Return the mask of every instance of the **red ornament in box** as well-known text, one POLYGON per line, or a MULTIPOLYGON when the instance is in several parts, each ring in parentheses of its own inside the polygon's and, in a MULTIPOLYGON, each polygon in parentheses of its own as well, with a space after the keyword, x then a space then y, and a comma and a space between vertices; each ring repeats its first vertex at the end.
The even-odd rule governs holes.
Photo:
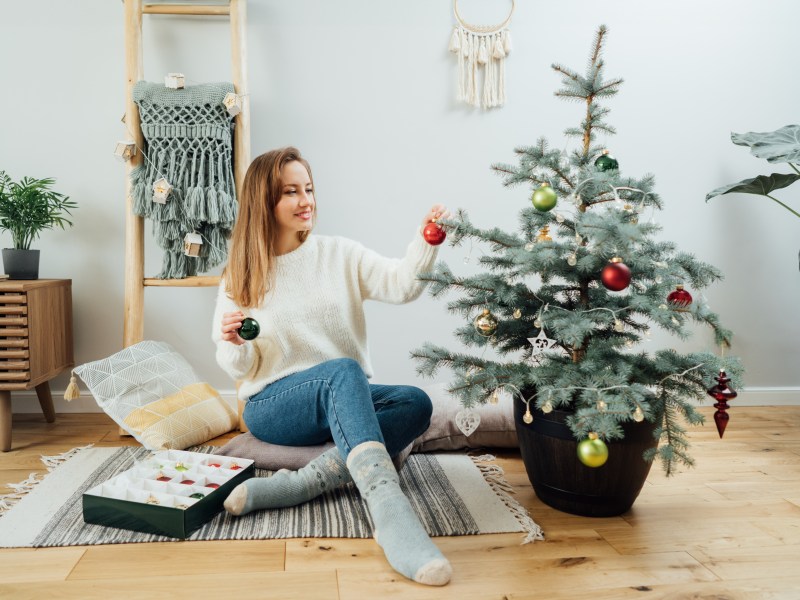
POLYGON ((444 228, 439 225, 434 221, 425 226, 423 230, 423 236, 427 243, 434 246, 439 245, 444 242, 446 235, 444 228))
POLYGON ((621 257, 613 257, 607 265, 603 269, 601 275, 601 281, 606 288, 612 291, 621 291, 629 286, 631 279, 631 272, 628 266, 623 263, 621 257))
POLYGON ((692 303, 693 299, 690 293, 684 289, 684 286, 679 284, 674 291, 673 291, 667 296, 667 300, 670 305, 677 309, 684 309, 692 303))
POLYGON ((718 376, 714 378, 718 383, 707 390, 707 394, 718 401, 713 406, 718 409, 714 414, 714 419, 720 438, 722 438, 730 417, 726 412, 729 407, 727 401, 731 400, 737 397, 738 393, 727 385, 731 380, 727 376, 725 371, 721 369, 718 376))

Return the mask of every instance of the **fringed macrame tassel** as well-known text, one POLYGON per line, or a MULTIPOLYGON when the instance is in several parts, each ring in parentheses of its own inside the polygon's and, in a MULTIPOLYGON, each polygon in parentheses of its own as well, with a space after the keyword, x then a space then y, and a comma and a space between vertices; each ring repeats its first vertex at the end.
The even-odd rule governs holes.
POLYGON ((482 38, 480 44, 478 55, 478 63, 482 65, 487 64, 488 60, 488 55, 485 38, 482 38))
POLYGON ((70 378, 70 381, 64 393, 64 399, 67 401, 71 401, 80 397, 80 390, 78 386, 76 378, 73 371, 70 378))
POLYGON ((503 45, 501 37, 495 36, 493 47, 493 51, 492 56, 496 59, 503 59, 506 55, 503 45))
POLYGON ((510 30, 507 29, 503 31, 503 48, 506 55, 510 53, 512 49, 512 44, 510 30))
POLYGON ((459 29, 455 28, 451 37, 449 45, 449 51, 455 53, 459 51, 461 47, 460 42, 460 38, 459 29))

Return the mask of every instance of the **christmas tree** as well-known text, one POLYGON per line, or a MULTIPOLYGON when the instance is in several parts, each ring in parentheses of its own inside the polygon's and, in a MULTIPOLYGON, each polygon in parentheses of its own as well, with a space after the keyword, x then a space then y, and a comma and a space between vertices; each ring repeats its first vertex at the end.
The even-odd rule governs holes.
POLYGON ((444 223, 452 247, 468 241, 488 243, 489 249, 479 262, 486 272, 461 277, 441 262, 422 277, 434 298, 452 290, 461 296, 448 303, 448 310, 469 319, 455 334, 462 344, 478 353, 456 352, 429 342, 413 352, 419 374, 431 377, 443 366, 452 370, 454 377, 449 390, 467 408, 494 398, 500 390, 513 392, 515 400, 549 413, 554 408, 573 411, 567 422, 577 441, 596 436, 602 440, 621 439, 623 422, 648 420, 655 423, 659 445, 644 456, 648 461, 659 455, 668 474, 680 463, 691 465, 684 423, 699 424, 704 420, 693 404, 704 399, 714 376, 724 367, 735 380, 741 370, 737 361, 723 358, 732 336, 698 292, 721 278, 719 270, 655 236, 660 230, 651 215, 663 208, 651 174, 639 178, 623 176, 618 162, 597 143, 598 135, 616 133, 606 120, 609 110, 598 103, 617 94, 623 79, 606 79, 601 54, 607 31, 602 25, 597 32, 585 76, 555 63, 552 67, 561 77, 562 86, 555 96, 583 104, 586 113, 580 126, 565 130, 566 137, 578 139, 577 148, 570 152, 553 149, 545 138, 517 150, 519 165, 496 164, 491 167, 504 178, 504 186, 530 186, 534 193, 520 213, 518 233, 474 226, 463 209, 444 223), (644 343, 654 325, 683 339, 690 336, 690 324, 708 324, 723 356, 710 352, 681 353, 671 348, 648 352, 644 343))

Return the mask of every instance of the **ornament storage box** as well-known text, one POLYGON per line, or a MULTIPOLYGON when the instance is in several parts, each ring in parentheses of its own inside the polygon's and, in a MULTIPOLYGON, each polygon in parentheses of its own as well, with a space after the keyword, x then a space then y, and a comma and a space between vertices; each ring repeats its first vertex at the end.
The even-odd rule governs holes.
POLYGON ((222 510, 224 500, 235 487, 255 474, 253 460, 176 450, 157 451, 146 459, 136 463, 133 467, 86 491, 82 498, 84 522, 185 539, 222 510))

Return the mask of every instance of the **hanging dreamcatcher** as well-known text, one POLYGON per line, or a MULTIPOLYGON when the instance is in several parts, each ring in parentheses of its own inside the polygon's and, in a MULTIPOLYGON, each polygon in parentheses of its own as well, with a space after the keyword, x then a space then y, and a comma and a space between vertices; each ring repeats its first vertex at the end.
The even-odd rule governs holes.
POLYGON ((505 59, 511 50, 511 39, 508 27, 515 8, 515 0, 512 0, 510 12, 504 21, 498 25, 484 26, 468 24, 461 17, 458 10, 458 0, 454 0, 454 12, 456 24, 450 40, 449 50, 458 56, 458 100, 476 107, 490 108, 502 106, 505 102, 505 59))

